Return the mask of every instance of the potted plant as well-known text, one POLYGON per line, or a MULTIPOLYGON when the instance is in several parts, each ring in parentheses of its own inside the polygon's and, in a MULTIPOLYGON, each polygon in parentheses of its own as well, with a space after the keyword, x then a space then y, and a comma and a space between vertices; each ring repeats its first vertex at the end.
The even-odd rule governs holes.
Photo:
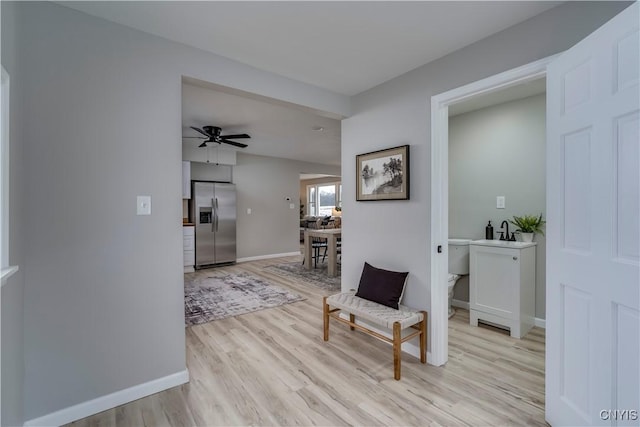
POLYGON ((542 219, 542 213, 538 216, 533 215, 515 216, 509 222, 518 227, 518 230, 521 234, 521 238, 523 242, 532 242, 535 233, 540 233, 544 236, 543 227, 546 221, 542 219))

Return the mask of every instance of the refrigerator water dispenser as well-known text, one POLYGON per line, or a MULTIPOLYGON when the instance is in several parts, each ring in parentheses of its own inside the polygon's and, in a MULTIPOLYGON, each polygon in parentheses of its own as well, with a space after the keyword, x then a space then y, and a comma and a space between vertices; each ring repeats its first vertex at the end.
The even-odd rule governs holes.
POLYGON ((202 224, 208 224, 212 223, 212 208, 210 207, 200 207, 199 214, 199 223, 202 224))

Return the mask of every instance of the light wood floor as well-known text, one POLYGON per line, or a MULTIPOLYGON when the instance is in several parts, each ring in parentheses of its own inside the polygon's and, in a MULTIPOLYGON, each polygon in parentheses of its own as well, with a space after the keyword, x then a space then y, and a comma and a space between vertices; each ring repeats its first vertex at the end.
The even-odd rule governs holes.
POLYGON ((295 260, 295 257, 250 262, 224 268, 233 272, 245 271, 292 290, 308 298, 300 302, 187 328, 187 361, 191 382, 76 422, 72 426, 102 426, 327 425, 447 425, 544 425, 544 330, 535 327, 523 340, 514 339, 498 331, 468 326, 468 312, 459 309, 449 324, 449 362, 443 367, 423 365, 413 356, 402 354, 402 381, 394 381, 392 351, 389 345, 332 321, 330 342, 323 342, 321 301, 324 291, 266 271, 263 266, 295 260))

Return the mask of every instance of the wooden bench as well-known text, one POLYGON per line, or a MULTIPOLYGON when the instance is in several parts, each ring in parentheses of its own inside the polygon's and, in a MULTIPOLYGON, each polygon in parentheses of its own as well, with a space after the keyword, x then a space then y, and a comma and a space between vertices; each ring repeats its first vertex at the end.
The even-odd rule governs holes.
POLYGON ((357 329, 393 345, 394 371, 394 379, 399 380, 401 376, 401 344, 417 336, 420 340, 420 363, 426 363, 426 353, 427 323, 428 315, 426 311, 415 311, 401 305, 396 309, 355 296, 355 291, 340 293, 323 298, 324 342, 329 340, 329 318, 331 317, 338 321, 349 325, 351 330, 357 329), (363 319, 376 325, 388 328, 393 331, 393 339, 355 323, 356 317, 363 319), (411 328, 418 330, 402 337, 402 329, 411 328), (339 316, 341 311, 349 314, 349 320, 339 316))

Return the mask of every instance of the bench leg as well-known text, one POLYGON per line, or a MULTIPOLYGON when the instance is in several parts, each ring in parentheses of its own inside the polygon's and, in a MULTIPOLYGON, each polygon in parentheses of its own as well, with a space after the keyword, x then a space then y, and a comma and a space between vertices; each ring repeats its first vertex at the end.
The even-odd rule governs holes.
POLYGON ((324 335, 323 337, 324 341, 328 341, 329 339, 329 306, 326 301, 328 297, 324 296, 326 297, 323 297, 323 331, 324 335))
POLYGON ((421 334, 420 337, 420 360, 422 364, 426 363, 426 354, 427 334, 427 330, 428 314, 426 311, 422 311, 423 315, 423 320, 420 325, 421 334))
POLYGON ((394 368, 394 376, 395 380, 400 380, 401 374, 401 348, 402 340, 400 322, 394 322, 393 327, 393 346, 394 368))
MULTIPOLYGON (((350 320, 351 323, 355 323, 355 315, 353 314, 349 314, 350 320)), ((353 331, 356 329, 352 326, 350 326, 350 330, 353 331)))

